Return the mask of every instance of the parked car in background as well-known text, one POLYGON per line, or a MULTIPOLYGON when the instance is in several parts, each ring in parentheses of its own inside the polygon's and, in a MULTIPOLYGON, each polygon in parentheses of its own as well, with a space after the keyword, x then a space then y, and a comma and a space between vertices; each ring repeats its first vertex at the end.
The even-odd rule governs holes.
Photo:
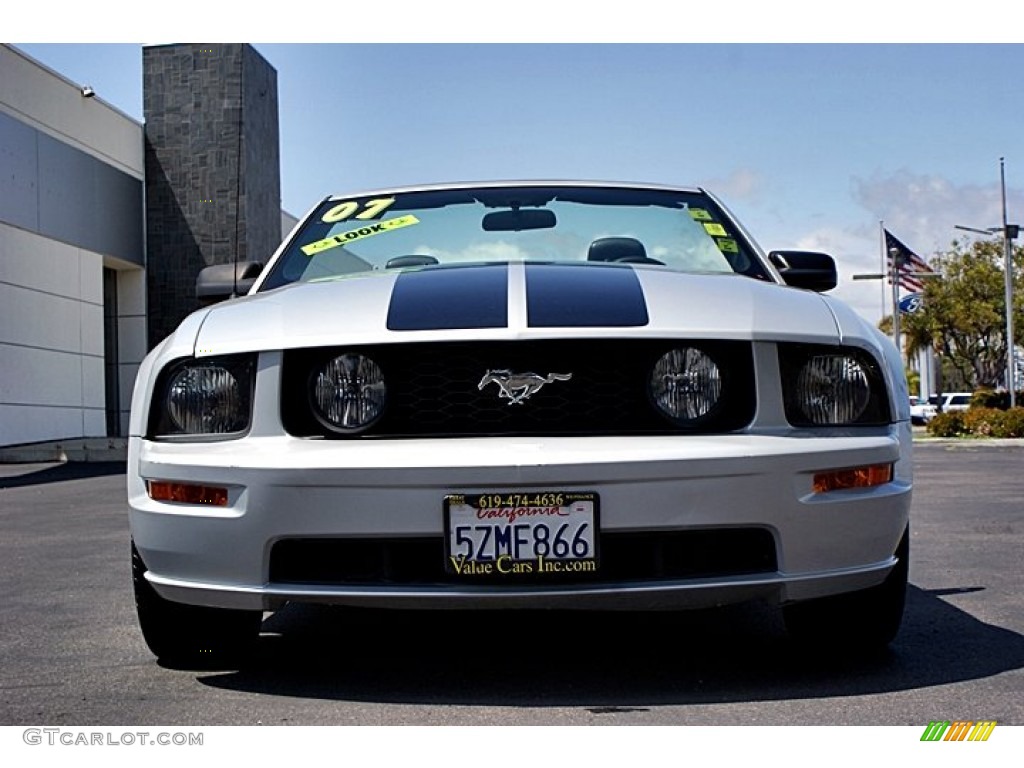
MULTIPOLYGON (((893 343, 846 304, 822 293, 836 286, 835 260, 824 254, 792 250, 765 253, 720 201, 703 189, 588 182, 473 183, 396 189, 327 198, 304 218, 253 283, 240 266, 222 288, 224 297, 251 284, 248 295, 198 310, 151 352, 140 368, 133 399, 128 464, 132 565, 139 621, 151 651, 166 661, 202 661, 236 653, 257 638, 263 614, 291 601, 391 608, 676 610, 763 599, 780 606, 789 632, 818 649, 878 647, 890 641, 900 627, 908 570, 912 439, 904 366, 893 343)), ((218 286, 200 276, 199 292, 214 295, 218 286)))
POLYGON ((952 392, 950 393, 934 394, 929 397, 928 402, 911 406, 911 419, 914 424, 926 424, 939 412, 948 412, 965 411, 969 408, 973 396, 972 392, 952 392))
POLYGON ((925 411, 928 406, 927 400, 916 396, 910 396, 910 413, 912 425, 921 425, 925 424, 924 417, 925 411))

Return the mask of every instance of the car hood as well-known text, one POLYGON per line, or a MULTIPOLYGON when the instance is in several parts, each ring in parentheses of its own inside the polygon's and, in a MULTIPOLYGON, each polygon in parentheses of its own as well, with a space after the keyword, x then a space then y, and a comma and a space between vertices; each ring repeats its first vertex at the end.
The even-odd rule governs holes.
MULTIPOLYGON (((564 337, 676 337, 840 343, 844 336, 834 303, 818 294, 731 274, 689 274, 640 265, 488 264, 376 273, 321 282, 296 284, 226 302, 206 310, 201 322, 186 323, 183 328, 198 328, 194 346, 197 357, 256 350, 458 339, 487 340, 564 337)), ((855 336, 871 335, 860 328, 855 336)))

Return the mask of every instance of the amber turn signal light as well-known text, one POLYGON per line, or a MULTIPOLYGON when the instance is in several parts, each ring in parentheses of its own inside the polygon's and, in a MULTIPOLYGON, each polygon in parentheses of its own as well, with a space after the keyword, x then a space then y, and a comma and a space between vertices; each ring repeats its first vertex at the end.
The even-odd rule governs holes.
POLYGON ((879 464, 855 468, 819 473, 815 474, 813 480, 813 490, 816 494, 830 491, 855 488, 866 488, 880 485, 893 481, 893 464, 879 464))
POLYGON ((166 481, 152 481, 147 481, 148 494, 151 498, 158 501, 168 501, 181 503, 223 506, 228 506, 228 493, 226 488, 166 481))

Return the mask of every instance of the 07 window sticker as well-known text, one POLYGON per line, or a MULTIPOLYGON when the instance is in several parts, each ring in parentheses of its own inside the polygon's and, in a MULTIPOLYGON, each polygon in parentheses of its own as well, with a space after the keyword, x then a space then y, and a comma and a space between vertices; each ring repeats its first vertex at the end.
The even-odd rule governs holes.
POLYGON ((351 200, 339 203, 323 214, 321 221, 325 223, 336 223, 352 218, 363 220, 373 219, 383 214, 395 201, 394 197, 372 199, 363 203, 351 200))

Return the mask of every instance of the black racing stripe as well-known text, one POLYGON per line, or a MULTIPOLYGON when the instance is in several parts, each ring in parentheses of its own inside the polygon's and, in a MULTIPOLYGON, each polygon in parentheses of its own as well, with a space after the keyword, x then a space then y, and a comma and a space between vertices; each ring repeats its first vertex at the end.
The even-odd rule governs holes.
POLYGON ((397 277, 392 293, 387 320, 387 329, 397 331, 493 328, 502 328, 508 325, 508 266, 503 264, 442 267, 404 272, 397 277))
POLYGON ((641 285, 633 268, 628 265, 587 264, 573 265, 526 265, 526 283, 528 322, 529 327, 630 327, 647 325, 649 321, 646 304, 641 285))

